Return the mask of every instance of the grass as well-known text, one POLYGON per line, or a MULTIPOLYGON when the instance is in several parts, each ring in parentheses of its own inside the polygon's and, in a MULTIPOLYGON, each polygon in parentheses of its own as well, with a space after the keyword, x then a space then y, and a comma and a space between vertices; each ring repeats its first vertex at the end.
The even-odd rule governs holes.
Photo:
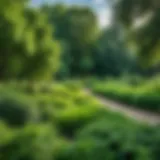
POLYGON ((98 80, 91 83, 90 87, 93 91, 94 92, 108 98, 128 104, 140 108, 148 110, 155 112, 160 112, 160 82, 159 80, 160 78, 155 78, 153 79, 144 81, 140 83, 135 83, 122 80, 113 80, 98 81, 98 80))

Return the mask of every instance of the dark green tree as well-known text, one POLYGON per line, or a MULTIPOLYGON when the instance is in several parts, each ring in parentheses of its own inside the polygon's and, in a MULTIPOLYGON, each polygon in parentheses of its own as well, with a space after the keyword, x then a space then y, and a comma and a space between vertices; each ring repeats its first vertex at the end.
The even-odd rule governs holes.
POLYGON ((0 17, 0 58, 1 56, 0 63, 0 80, 13 79, 44 79, 51 77, 52 73, 56 70, 57 66, 58 58, 58 46, 51 35, 51 29, 47 23, 44 15, 40 13, 40 11, 32 9, 27 9, 25 6, 24 1, 17 0, 15 1, 5 0, 7 1, 1 1, 0 17))
POLYGON ((102 32, 101 35, 98 40, 97 40, 93 49, 94 51, 94 57, 93 55, 94 63, 94 68, 93 72, 95 75, 104 76, 119 76, 125 73, 127 73, 133 70, 133 66, 135 57, 130 54, 126 47, 123 35, 121 32, 119 27, 112 26, 112 27, 102 32))
POLYGON ((72 76, 85 75, 89 73, 92 67, 92 54, 91 47, 95 40, 96 40, 98 31, 96 14, 95 16, 94 12, 89 8, 85 7, 76 7, 78 6, 69 7, 62 5, 58 5, 54 6, 43 6, 42 9, 43 10, 48 14, 49 21, 55 28, 55 35, 58 40, 60 40, 63 47, 62 62, 61 69, 59 74, 62 75, 70 75, 72 76))

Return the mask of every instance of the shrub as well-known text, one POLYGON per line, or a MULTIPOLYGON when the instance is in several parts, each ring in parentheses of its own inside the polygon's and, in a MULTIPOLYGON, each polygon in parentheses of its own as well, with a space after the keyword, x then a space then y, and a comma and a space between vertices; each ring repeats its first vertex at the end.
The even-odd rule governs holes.
POLYGON ((85 127, 77 134, 77 138, 75 139, 75 143, 69 147, 61 153, 61 158, 56 160, 71 160, 69 159, 78 160, 101 160, 99 159, 108 160, 139 160, 137 159, 142 160, 142 159, 149 160, 151 159, 151 150, 142 143, 142 141, 139 141, 138 137, 141 132, 139 131, 141 130, 138 126, 128 122, 128 123, 124 124, 124 122, 122 123, 116 123, 119 121, 118 119, 114 121, 115 120, 108 121, 108 118, 104 118, 106 119, 101 119, 96 122, 90 124, 85 127))
POLYGON ((22 126, 26 124, 27 123, 32 122, 36 122, 38 119, 39 118, 38 111, 34 105, 22 99, 21 100, 22 96, 19 95, 19 97, 14 97, 13 95, 11 96, 7 96, 1 97, 0 102, 0 119, 4 121, 10 125, 13 126, 22 126))
MULTIPOLYGON (((125 160, 132 159, 138 160, 149 159, 158 160, 159 149, 158 148, 160 140, 159 133, 156 129, 142 129, 145 127, 117 113, 107 111, 101 107, 99 102, 92 96, 88 96, 82 89, 75 89, 71 88, 67 85, 56 84, 51 90, 39 90, 33 94, 28 94, 22 85, 17 94, 2 94, 0 101, 0 118, 11 126, 22 126, 19 128, 9 127, 0 124, 0 159, 9 160, 53 160, 51 159, 60 160, 97 160, 101 159, 106 160, 125 160), (60 137, 55 134, 55 130, 57 130, 60 137), (56 129, 52 129, 51 125, 56 127, 56 129), (38 121, 38 125, 33 123, 38 121)), ((104 94, 109 95, 119 100, 123 100, 128 99, 127 103, 138 103, 137 99, 142 95, 147 94, 147 92, 136 92, 136 94, 127 86, 121 86, 118 91, 117 86, 112 85, 103 87, 100 84, 98 87, 104 91, 104 94), (133 102, 131 98, 131 94, 135 98, 133 102)))
POLYGON ((122 81, 114 80, 110 81, 100 81, 91 87, 94 92, 101 95, 114 100, 117 100, 124 103, 137 107, 152 111, 156 112, 160 112, 160 94, 159 90, 160 84, 158 83, 153 79, 154 80, 144 81, 144 83, 139 82, 138 84, 130 84, 130 81, 125 83, 122 81))
POLYGON ((52 160, 54 155, 54 148, 57 142, 56 143, 57 140, 53 129, 48 125, 42 125, 38 126, 28 126, 17 132, 13 139, 11 140, 7 143, 2 145, 0 151, 1 159, 6 160, 52 160))

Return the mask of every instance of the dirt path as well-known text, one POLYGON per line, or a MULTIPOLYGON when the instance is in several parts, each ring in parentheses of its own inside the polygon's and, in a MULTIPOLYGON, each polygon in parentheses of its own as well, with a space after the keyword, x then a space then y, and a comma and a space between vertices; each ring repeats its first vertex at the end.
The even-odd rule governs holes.
POLYGON ((117 102, 103 97, 98 95, 93 94, 89 89, 85 89, 85 92, 88 94, 95 96, 97 100, 99 100, 104 106, 106 108, 115 112, 118 112, 127 116, 140 122, 142 122, 152 125, 156 125, 160 124, 160 114, 152 113, 151 112, 136 108, 133 106, 128 106, 128 105, 117 102))

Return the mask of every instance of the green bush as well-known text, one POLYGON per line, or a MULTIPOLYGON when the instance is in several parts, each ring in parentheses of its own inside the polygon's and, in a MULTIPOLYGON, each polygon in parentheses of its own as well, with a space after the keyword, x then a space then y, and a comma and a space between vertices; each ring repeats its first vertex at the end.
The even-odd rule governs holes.
POLYGON ((55 131, 48 125, 41 125, 35 126, 30 125, 18 131, 10 141, 6 143, 1 145, 0 156, 1 154, 1 159, 6 160, 52 160, 54 155, 54 149, 57 142, 56 143, 57 140, 55 135, 55 131))
POLYGON ((97 114, 98 109, 89 109, 85 108, 81 109, 76 108, 74 109, 67 110, 62 113, 58 115, 56 119, 57 125, 62 135, 66 136, 70 138, 73 138, 76 132, 77 132, 81 129, 86 125, 97 117, 98 113, 97 114))
MULTIPOLYGON (((127 159, 134 160, 148 160, 152 159, 155 160, 159 160, 157 159, 152 157, 156 157, 155 148, 151 145, 150 141, 150 137, 148 137, 142 129, 142 126, 132 125, 134 124, 128 123, 128 121, 125 125, 123 120, 122 119, 123 123, 116 123, 120 120, 119 119, 115 120, 111 119, 113 120, 108 121, 108 118, 104 118, 102 119, 97 121, 93 123, 88 125, 85 127, 78 133, 74 143, 61 152, 61 155, 56 159, 59 160, 71 160, 69 159, 78 160, 101 160, 99 159, 108 160, 129 160, 127 159), (149 145, 144 144, 148 141, 149 145), (145 139, 141 136, 146 136, 145 139), (154 156, 153 155, 153 150, 154 152, 154 156)), ((150 129, 151 131, 154 129, 150 129)))
MULTIPOLYGON (((21 126, 29 122, 34 123, 33 118, 39 122, 51 123, 56 125, 59 130, 60 134, 66 137, 74 137, 75 133, 84 126, 93 120, 97 116, 100 109, 100 103, 95 100, 92 96, 88 96, 79 86, 75 86, 70 88, 71 83, 67 82, 62 85, 62 84, 55 83, 51 85, 51 91, 42 91, 45 85, 41 85, 37 84, 38 90, 34 94, 30 94, 26 89, 25 85, 19 85, 18 92, 15 97, 6 101, 2 98, 3 103, 5 102, 4 106, 8 106, 3 108, 3 113, 3 120, 15 126, 19 122, 21 126), (16 115, 21 114, 20 117, 16 115), (10 103, 11 99, 13 101, 10 103), (12 120, 15 116, 16 118, 12 120)), ((9 86, 14 90, 16 83, 9 86)), ((8 97, 7 95, 3 97, 8 97)))
MULTIPOLYGON (((0 148, 5 144, 9 142, 13 137, 14 134, 12 133, 14 133, 11 128, 7 126, 4 122, 0 121, 0 148)), ((0 151, 0 155, 2 154, 0 151)), ((1 156, 0 157, 1 160, 1 156)))
MULTIPOLYGON (((13 97, 13 94, 11 97, 6 96, 0 99, 0 119, 6 122, 10 125, 15 126, 22 126, 30 122, 34 122, 38 121, 39 117, 38 111, 34 105, 23 100, 24 99, 19 99, 17 98, 19 97, 13 97)), ((19 98, 23 98, 20 96, 19 98)))
POLYGON ((160 112, 160 89, 159 91, 160 86, 159 82, 155 82, 155 79, 151 79, 153 80, 144 81, 144 79, 142 84, 142 82, 138 82, 135 84, 131 83, 131 80, 127 82, 128 81, 116 80, 101 81, 97 82, 91 86, 91 89, 96 93, 111 99, 119 101, 130 105, 148 110, 158 112, 160 112))
POLYGON ((147 147, 148 147, 149 151, 150 151, 152 159, 151 157, 151 159, 155 160, 159 160, 159 156, 160 150, 159 145, 160 147, 160 126, 157 126, 153 128, 151 127, 144 128, 140 133, 137 140, 147 147))

